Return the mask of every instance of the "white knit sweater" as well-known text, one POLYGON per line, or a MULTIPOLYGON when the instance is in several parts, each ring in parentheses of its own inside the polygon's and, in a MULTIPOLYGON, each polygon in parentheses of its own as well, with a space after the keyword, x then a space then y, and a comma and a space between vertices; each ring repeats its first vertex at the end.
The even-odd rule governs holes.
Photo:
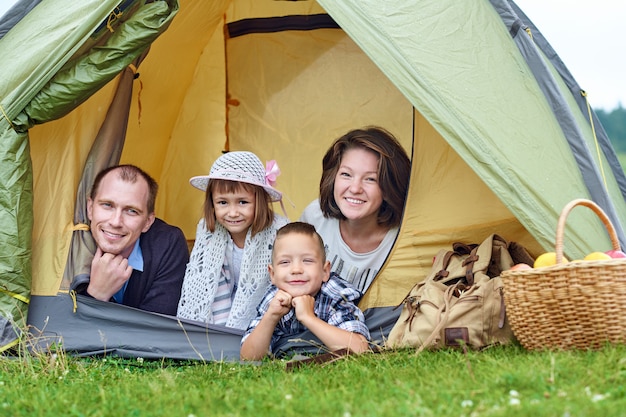
MULTIPOLYGON (((227 230, 217 222, 214 233, 206 229, 204 218, 198 222, 195 242, 187 266, 177 313, 178 317, 209 323, 213 323, 212 314, 212 305, 222 273, 228 273, 228 268, 222 268, 227 263, 234 244, 227 230)), ((271 259, 272 247, 277 230, 289 221, 286 217, 275 215, 273 224, 252 237, 250 229, 246 236, 238 284, 226 326, 245 330, 256 315, 256 308, 270 284, 268 269, 271 259)))

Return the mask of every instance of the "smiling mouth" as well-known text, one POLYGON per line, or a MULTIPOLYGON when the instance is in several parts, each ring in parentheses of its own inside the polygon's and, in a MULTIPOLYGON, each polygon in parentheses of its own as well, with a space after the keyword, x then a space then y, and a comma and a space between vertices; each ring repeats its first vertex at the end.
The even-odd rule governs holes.
POLYGON ((303 285, 307 283, 309 281, 299 280, 295 280, 293 281, 289 281, 289 284, 292 285, 303 285))
POLYGON ((114 233, 104 230, 101 229, 102 233, 106 236, 112 239, 119 239, 124 237, 126 235, 122 234, 114 233))
POLYGON ((346 197, 345 200, 350 203, 353 204, 363 204, 366 202, 363 200, 351 198, 346 197))

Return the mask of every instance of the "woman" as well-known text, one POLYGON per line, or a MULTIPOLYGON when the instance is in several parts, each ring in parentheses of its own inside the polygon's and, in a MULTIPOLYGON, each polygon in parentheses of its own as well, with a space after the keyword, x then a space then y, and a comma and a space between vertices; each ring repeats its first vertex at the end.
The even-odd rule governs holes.
POLYGON ((314 225, 324 241, 332 270, 364 293, 382 266, 398 234, 410 175, 410 161, 405 151, 394 136, 380 127, 368 127, 350 131, 333 143, 324 156, 319 199, 309 204, 302 214, 300 220, 314 225))

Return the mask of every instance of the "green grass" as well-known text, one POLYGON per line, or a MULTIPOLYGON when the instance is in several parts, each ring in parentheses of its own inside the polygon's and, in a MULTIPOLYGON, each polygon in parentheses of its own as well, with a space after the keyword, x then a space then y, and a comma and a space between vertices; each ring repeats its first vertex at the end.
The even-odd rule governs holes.
MULTIPOLYGON (((0 355, 0 416, 142 416, 200 417, 205 416, 313 416, 336 417, 377 416, 530 416, 535 417, 626 416, 626 346, 610 346, 596 351, 530 352, 514 345, 477 352, 448 351, 428 352, 399 351, 348 357, 333 363, 309 365, 288 373, 283 361, 267 361, 260 365, 232 363, 213 363, 135 360, 115 358, 82 359, 63 355, 34 357, 24 355, 16 359, 0 355)), ((620 164, 626 168, 626 154, 619 154, 620 164)))
POLYGON ((284 361, 267 361, 260 365, 232 363, 189 363, 112 358, 84 359, 60 356, 10 358, 0 357, 0 416, 215 416, 392 416, 620 416, 626 414, 626 346, 607 347, 598 351, 530 352, 516 345, 489 349, 481 352, 444 351, 428 352, 400 351, 349 357, 335 362, 319 365, 309 364, 288 373, 284 361))

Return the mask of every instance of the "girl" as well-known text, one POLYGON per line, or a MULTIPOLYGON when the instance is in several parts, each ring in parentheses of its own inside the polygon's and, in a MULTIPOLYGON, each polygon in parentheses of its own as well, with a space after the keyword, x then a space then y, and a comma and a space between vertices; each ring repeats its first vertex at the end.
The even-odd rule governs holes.
POLYGON ((273 214, 272 202, 281 201, 283 195, 271 186, 279 170, 275 163, 269 161, 267 174, 258 156, 250 152, 228 152, 216 160, 207 176, 197 176, 190 179, 191 185, 205 192, 204 216, 198 223, 195 242, 186 270, 177 313, 178 317, 236 328, 245 330, 250 322, 256 315, 256 308, 270 284, 268 266, 271 262, 271 248, 277 229, 289 222, 287 218, 273 214))

